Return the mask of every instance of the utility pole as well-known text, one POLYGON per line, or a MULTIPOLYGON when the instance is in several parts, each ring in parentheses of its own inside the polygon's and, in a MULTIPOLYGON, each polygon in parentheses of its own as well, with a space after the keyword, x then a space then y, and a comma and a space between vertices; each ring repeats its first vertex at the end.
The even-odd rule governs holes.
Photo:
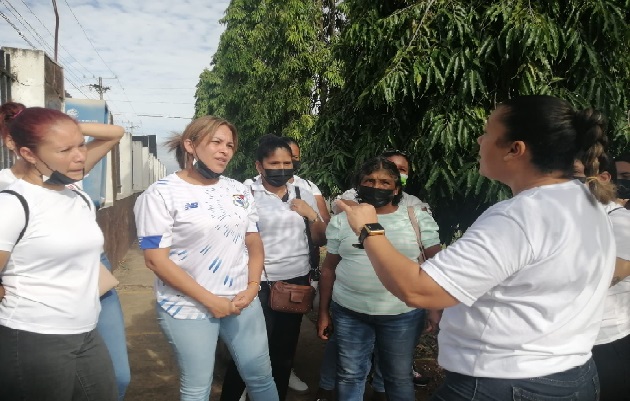
POLYGON ((91 84, 87 85, 89 88, 95 90, 98 94, 99 92, 100 99, 103 100, 103 94, 110 90, 112 88, 107 86, 103 86, 103 79, 115 79, 115 77, 111 78, 108 78, 98 77, 98 84, 91 84))
POLYGON ((57 8, 56 0, 52 0, 55 16, 56 20, 55 29, 55 35, 54 42, 55 40, 54 53, 54 61, 57 62, 58 48, 58 41, 59 21, 59 16, 57 8))

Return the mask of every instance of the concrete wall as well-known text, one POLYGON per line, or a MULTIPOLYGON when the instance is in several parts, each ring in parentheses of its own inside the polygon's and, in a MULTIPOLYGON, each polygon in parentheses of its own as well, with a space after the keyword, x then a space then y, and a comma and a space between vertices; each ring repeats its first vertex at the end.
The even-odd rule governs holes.
POLYGON ((11 87, 13 100, 19 102, 23 103, 30 107, 45 107, 63 111, 63 104, 65 96, 64 87, 63 68, 50 59, 43 51, 3 47, 2 49, 11 56, 11 73, 15 76, 17 80, 11 87))
POLYGON ((105 251, 112 265, 113 269, 117 268, 132 244, 137 238, 133 209, 138 193, 116 201, 113 206, 100 209, 97 213, 97 221, 103 232, 105 239, 105 251))

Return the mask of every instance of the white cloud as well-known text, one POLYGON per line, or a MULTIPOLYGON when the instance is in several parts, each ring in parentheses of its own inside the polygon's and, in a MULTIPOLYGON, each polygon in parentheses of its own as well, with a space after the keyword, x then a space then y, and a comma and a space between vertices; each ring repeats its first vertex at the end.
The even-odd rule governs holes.
MULTIPOLYGON (((181 0, 177 2, 166 0, 137 1, 119 0, 104 1, 56 0, 60 16, 59 63, 65 67, 67 91, 77 98, 86 97, 67 80, 69 80, 91 99, 99 96, 85 85, 97 83, 97 77, 104 77, 103 85, 111 87, 105 96, 118 124, 132 126, 135 134, 156 134, 160 143, 173 131, 181 131, 190 120, 142 117, 137 114, 190 117, 194 114, 194 94, 199 75, 203 69, 209 66, 224 28, 218 21, 223 17, 230 0, 181 0), (71 8, 105 63, 99 57, 70 12, 71 8), (117 76, 118 80, 109 78, 117 76)), ((55 19, 51 2, 36 0, 0 0, 0 11, 32 42, 52 58, 54 42, 53 38, 55 19), (43 27, 26 5, 43 22, 43 27), (37 31, 41 39, 32 34, 32 30, 37 31)), ((31 48, 4 19, 0 19, 0 46, 31 48)), ((163 156, 163 152, 159 152, 160 159, 171 172, 177 168, 172 158, 163 156)))

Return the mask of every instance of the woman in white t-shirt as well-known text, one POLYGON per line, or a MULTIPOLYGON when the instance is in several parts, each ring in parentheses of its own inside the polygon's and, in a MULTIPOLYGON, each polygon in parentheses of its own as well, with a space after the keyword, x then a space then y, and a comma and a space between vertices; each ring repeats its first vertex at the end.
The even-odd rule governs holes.
MULTIPOLYGON (((101 307, 98 323, 96 328, 106 345, 113 363, 118 390, 119 400, 123 399, 130 380, 130 370, 128 358, 123 315, 122 310, 116 289, 112 288, 100 297, 101 307)), ((96 123, 79 123, 79 127, 83 135, 92 138, 86 145, 87 150, 86 159, 84 167, 85 175, 117 144, 124 134, 124 128, 116 125, 96 123)), ((4 190, 8 186, 23 176, 28 169, 28 164, 23 158, 17 158, 12 167, 0 170, 0 190, 4 190)), ((7 123, 27 107, 19 103, 9 102, 0 106, 0 120, 7 123)), ((10 152, 16 152, 14 143, 7 129, 1 129, 0 136, 5 146, 10 152)), ((101 252, 101 263, 111 271, 111 265, 104 252, 101 252)), ((80 188, 79 183, 69 185, 70 190, 80 188)), ((0 300, 4 295, 4 288, 0 285, 0 300)))
POLYGON ((390 291, 409 305, 428 308, 445 308, 439 336, 439 364, 447 370, 445 383, 433 396, 434 400, 526 400, 543 399, 566 400, 596 400, 599 389, 597 373, 590 352, 599 331, 604 302, 615 264, 615 248, 612 228, 601 203, 608 203, 615 195, 610 186, 593 179, 588 188, 571 178, 575 156, 583 150, 588 157, 585 163, 587 176, 597 172, 597 157, 601 155, 606 142, 601 115, 588 110, 577 112, 565 101, 549 96, 523 96, 504 102, 491 114, 480 139, 480 174, 510 186, 514 197, 491 207, 452 245, 419 267, 394 249, 385 236, 370 235, 364 226, 377 220, 373 207, 340 205, 346 212, 352 229, 359 234, 378 277, 390 291))
POLYGON ((95 329, 100 310, 98 286, 99 257, 103 244, 103 236, 96 222, 94 209, 84 193, 65 188, 69 184, 83 179, 87 158, 86 142, 76 121, 60 111, 41 108, 25 108, 5 125, 14 147, 23 159, 21 177, 5 189, 13 193, 0 193, 0 262, 2 283, 6 292, 0 307, 0 400, 117 400, 117 394, 111 360, 102 339, 95 329))
POLYGON ((216 346, 219 337, 226 343, 247 384, 251 399, 255 401, 278 401, 278 395, 272 377, 264 320, 260 302, 257 297, 264 257, 263 247, 257 226, 258 218, 252 193, 242 184, 222 175, 237 148, 238 140, 236 129, 232 124, 218 117, 204 116, 192 121, 181 135, 174 136, 168 144, 175 152, 181 170, 152 184, 137 200, 134 209, 140 248, 144 251, 146 265, 156 274, 155 290, 156 294, 158 322, 175 352, 180 370, 180 392, 182 401, 207 401, 210 395, 216 346))
MULTIPOLYGON (((291 370, 300 330, 302 314, 280 312, 271 309, 269 305, 270 286, 276 281, 284 281, 292 284, 309 285, 310 258, 305 219, 309 221, 310 233, 314 244, 323 245, 325 225, 317 211, 317 205, 312 193, 287 182, 293 175, 293 163, 291 150, 286 141, 272 134, 261 138, 256 154, 256 168, 261 175, 250 187, 254 197, 259 217, 258 225, 265 251, 264 270, 259 295, 266 323, 272 369, 280 400, 285 400, 291 370)), ((238 401, 244 388, 235 365, 231 364, 228 368, 224 380, 221 401, 238 401)), ((251 394, 249 385, 247 391, 251 394)))
MULTIPOLYGON (((593 358, 596 364, 601 386, 600 401, 620 401, 627 400, 630 393, 630 340, 630 276, 630 220, 630 211, 624 208, 622 198, 610 202, 604 206, 613 227, 616 246, 616 267, 612 282, 607 294, 602 322, 593 350, 593 358)), ((586 177, 583 164, 579 159, 575 163, 574 178, 586 183, 589 179, 598 179, 607 182, 612 181, 616 184, 617 173, 614 159, 606 153, 599 157, 599 173, 594 177, 586 177)))

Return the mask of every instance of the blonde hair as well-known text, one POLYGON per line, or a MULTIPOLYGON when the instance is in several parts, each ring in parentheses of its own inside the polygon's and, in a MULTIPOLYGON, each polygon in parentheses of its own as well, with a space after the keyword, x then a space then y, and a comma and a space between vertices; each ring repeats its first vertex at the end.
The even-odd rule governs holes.
POLYGON ((175 152, 175 156, 180 168, 185 169, 188 162, 192 155, 186 151, 184 144, 185 140, 190 140, 194 148, 205 140, 210 137, 222 126, 227 126, 232 133, 234 145, 234 152, 238 147, 238 135, 235 126, 223 118, 212 116, 202 116, 192 121, 184 130, 181 134, 175 133, 163 144, 172 152, 175 152))

